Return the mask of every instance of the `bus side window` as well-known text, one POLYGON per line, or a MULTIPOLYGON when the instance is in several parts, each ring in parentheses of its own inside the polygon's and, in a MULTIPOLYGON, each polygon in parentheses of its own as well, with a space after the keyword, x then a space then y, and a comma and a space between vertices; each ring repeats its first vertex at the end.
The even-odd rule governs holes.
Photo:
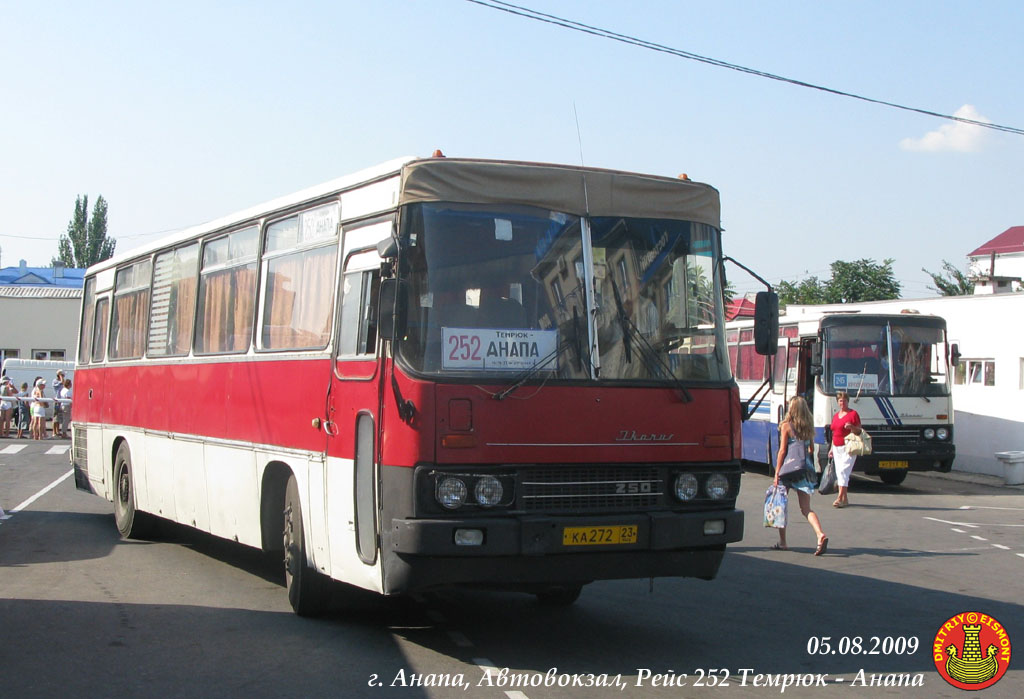
POLYGON ((94 321, 93 342, 91 360, 93 362, 102 362, 106 356, 105 352, 107 341, 108 317, 109 298, 100 298, 96 305, 94 317, 94 321))
POLYGON ((375 353, 377 334, 377 304, 380 286, 380 274, 378 269, 351 272, 346 272, 343 278, 343 295, 339 348, 339 356, 348 356, 371 355, 375 353))

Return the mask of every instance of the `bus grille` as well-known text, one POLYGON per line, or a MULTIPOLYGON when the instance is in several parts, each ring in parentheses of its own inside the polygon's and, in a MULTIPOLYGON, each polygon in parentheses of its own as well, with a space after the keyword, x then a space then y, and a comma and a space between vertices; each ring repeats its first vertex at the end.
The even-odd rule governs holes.
POLYGON ((521 489, 521 508, 529 512, 592 511, 633 511, 655 508, 663 502, 665 476, 660 468, 647 466, 627 467, 612 467, 590 466, 581 467, 558 466, 549 468, 529 468, 522 474, 521 489))
POLYGON ((896 429, 882 430, 876 428, 868 430, 872 438, 872 452, 893 453, 901 453, 916 452, 920 446, 921 438, 919 429, 896 429))

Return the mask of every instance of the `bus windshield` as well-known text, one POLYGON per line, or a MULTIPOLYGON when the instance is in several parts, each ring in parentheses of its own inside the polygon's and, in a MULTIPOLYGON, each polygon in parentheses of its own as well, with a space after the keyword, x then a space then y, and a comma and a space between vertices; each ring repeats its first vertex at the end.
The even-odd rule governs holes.
POLYGON ((949 396, 950 389, 946 367, 945 332, 941 325, 901 324, 895 322, 867 323, 859 320, 855 323, 828 326, 824 330, 824 382, 827 391, 846 390, 852 395, 927 396, 949 396))
POLYGON ((511 381, 524 372, 547 380, 633 382, 724 381, 730 379, 724 344, 718 232, 713 226, 678 220, 618 217, 582 217, 538 208, 425 202, 407 207, 403 214, 400 275, 409 289, 404 337, 397 341, 396 356, 414 372, 442 377, 511 381))

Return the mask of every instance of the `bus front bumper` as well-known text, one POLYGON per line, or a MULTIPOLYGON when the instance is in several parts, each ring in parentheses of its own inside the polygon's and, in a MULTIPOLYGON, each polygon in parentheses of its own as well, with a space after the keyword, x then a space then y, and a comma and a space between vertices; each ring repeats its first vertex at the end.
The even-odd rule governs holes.
POLYGON ((557 517, 553 516, 493 517, 449 519, 393 519, 384 550, 385 591, 405 591, 452 584, 489 584, 510 587, 532 584, 670 576, 713 578, 717 573, 727 544, 742 540, 744 517, 742 510, 729 509, 687 513, 665 512, 619 515, 557 517), (629 531, 635 526, 636 537, 624 543, 573 544, 571 533, 583 531, 629 531), (468 539, 480 541, 478 545, 464 545, 455 542, 468 539), (468 531, 481 533, 467 538, 468 531))

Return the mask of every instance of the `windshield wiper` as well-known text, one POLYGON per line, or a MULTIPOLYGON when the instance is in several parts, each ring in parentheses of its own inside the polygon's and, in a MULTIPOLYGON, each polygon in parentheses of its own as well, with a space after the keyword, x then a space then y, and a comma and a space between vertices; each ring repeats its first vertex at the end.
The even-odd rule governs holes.
POLYGON ((632 331, 625 338, 636 342, 639 355, 645 366, 653 374, 660 374, 674 385, 680 393, 684 403, 693 402, 693 397, 685 385, 671 370, 664 361, 660 352, 652 346, 644 335, 628 317, 623 317, 624 322, 631 326, 632 331))
POLYGON ((569 348, 574 348, 577 369, 582 371, 582 348, 580 338, 579 318, 577 310, 573 305, 573 331, 570 337, 561 342, 552 352, 521 374, 505 388, 492 396, 497 400, 502 400, 523 385, 532 377, 558 358, 569 348))

